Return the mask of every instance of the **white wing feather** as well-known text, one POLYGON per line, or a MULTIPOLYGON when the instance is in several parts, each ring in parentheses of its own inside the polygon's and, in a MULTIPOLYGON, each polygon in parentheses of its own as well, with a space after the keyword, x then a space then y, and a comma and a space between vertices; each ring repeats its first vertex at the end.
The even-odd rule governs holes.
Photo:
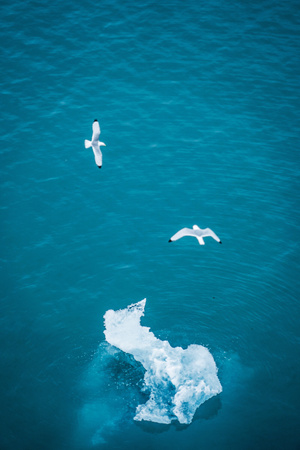
POLYGON ((98 141, 99 140, 100 132, 101 132, 100 130, 100 126, 98 121, 94 121, 92 127, 93 129, 92 142, 98 141))
POLYGON ((183 228, 173 235, 170 239, 171 241, 175 241, 185 236, 191 236, 196 237, 196 234, 194 230, 192 229, 187 228, 183 228))
POLYGON ((102 153, 100 149, 99 145, 95 144, 97 145, 92 145, 93 153, 94 151, 95 161, 96 165, 101 167, 102 165, 102 153))
POLYGON ((207 229, 203 230, 203 236, 210 236, 218 242, 220 242, 220 240, 218 236, 209 228, 205 228, 207 229))

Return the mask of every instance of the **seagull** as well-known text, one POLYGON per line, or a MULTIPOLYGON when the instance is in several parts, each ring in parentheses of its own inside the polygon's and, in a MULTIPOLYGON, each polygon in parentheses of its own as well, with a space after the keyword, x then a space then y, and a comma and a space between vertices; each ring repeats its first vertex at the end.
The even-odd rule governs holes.
POLYGON ((85 148, 89 148, 92 147, 94 153, 96 165, 100 168, 102 167, 102 153, 100 149, 100 146, 106 146, 106 144, 102 142, 99 141, 100 132, 100 127, 99 122, 95 119, 92 126, 93 132, 92 139, 91 141, 87 140, 85 140, 85 148))
POLYGON ((203 238, 206 237, 210 236, 214 239, 221 244, 223 244, 222 243, 218 236, 210 229, 209 228, 201 229, 196 225, 194 225, 193 228, 194 229, 184 228, 180 230, 169 239, 169 242, 175 241, 185 236, 191 236, 196 237, 200 245, 205 245, 203 238))

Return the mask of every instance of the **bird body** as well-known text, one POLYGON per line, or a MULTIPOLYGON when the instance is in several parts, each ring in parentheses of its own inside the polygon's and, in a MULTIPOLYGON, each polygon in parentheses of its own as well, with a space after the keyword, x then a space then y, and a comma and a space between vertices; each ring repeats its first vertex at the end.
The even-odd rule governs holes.
POLYGON ((183 228, 180 230, 170 238, 169 242, 172 242, 177 240, 185 236, 189 236, 196 237, 200 245, 205 245, 204 239, 202 238, 210 236, 211 237, 221 244, 222 243, 218 236, 209 228, 201 229, 196 225, 194 225, 192 229, 188 228, 183 228))
POLYGON ((100 169, 102 166, 102 153, 100 149, 100 146, 106 146, 106 144, 102 142, 99 141, 99 137, 101 132, 99 122, 95 119, 92 126, 93 130, 92 140, 91 141, 87 140, 85 140, 85 148, 89 148, 92 147, 94 153, 96 166, 97 165, 100 169))

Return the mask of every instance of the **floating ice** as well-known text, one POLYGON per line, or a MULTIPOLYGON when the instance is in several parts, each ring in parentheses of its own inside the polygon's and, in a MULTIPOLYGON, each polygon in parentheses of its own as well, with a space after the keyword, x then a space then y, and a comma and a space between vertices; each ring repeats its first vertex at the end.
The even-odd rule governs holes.
POLYGON ((146 403, 138 406, 134 419, 138 421, 144 420, 167 424, 176 419, 181 423, 186 424, 191 423, 196 409, 204 402, 222 391, 222 387, 218 378, 216 365, 212 356, 206 348, 200 345, 191 345, 185 350, 180 347, 172 348, 168 341, 162 341, 155 337, 149 328, 140 325, 140 319, 144 314, 146 299, 117 311, 110 310, 105 313, 104 317, 106 330, 104 331, 107 342, 125 352, 130 354, 143 365, 146 371, 144 376, 145 390, 150 392, 150 398, 146 403))

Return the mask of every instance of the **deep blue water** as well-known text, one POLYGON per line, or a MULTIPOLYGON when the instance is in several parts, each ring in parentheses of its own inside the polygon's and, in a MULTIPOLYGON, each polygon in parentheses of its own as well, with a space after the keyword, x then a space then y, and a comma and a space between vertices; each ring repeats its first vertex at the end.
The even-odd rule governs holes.
POLYGON ((173 0, 164 4, 151 1, 60 2, 3 0, 0 7, 1 69, 0 159, 1 163, 1 392, 0 449, 233 449, 299 449, 300 364, 299 359, 299 35, 299 6, 297 1, 280 2, 273 0, 196 2, 173 0), (143 324, 173 346, 204 345, 214 356, 223 392, 202 404, 188 427, 174 422, 170 425, 133 421, 136 406, 147 400, 141 390, 144 371, 132 357, 108 346, 104 336, 103 316, 108 309, 119 309, 148 297, 143 324), (210 227, 222 238, 222 246, 207 237, 204 248, 190 237, 168 245, 168 239, 182 227, 210 227), (84 139, 90 139, 93 119, 99 119, 104 147, 102 170, 96 167, 91 149, 84 149, 84 139))

